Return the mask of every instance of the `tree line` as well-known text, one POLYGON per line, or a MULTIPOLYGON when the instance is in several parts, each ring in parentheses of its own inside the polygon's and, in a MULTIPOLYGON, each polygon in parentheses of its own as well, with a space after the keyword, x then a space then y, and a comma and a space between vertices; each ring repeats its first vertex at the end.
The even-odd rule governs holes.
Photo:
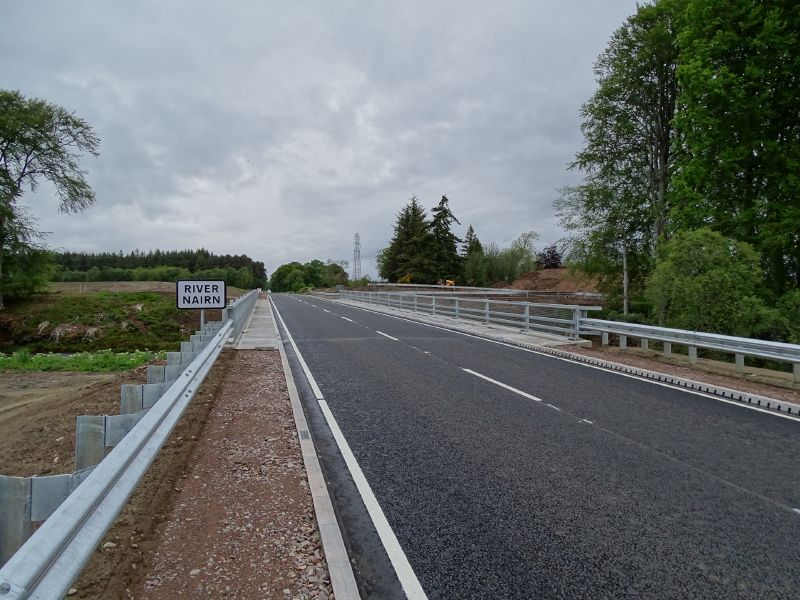
POLYGON ((276 292, 300 292, 310 288, 330 288, 339 285, 348 285, 349 281, 348 274, 340 263, 330 261, 324 262, 316 259, 306 263, 292 262, 281 265, 273 272, 269 282, 269 290, 276 292))
POLYGON ((452 225, 460 223, 451 210, 449 200, 445 194, 432 210, 430 219, 416 196, 412 196, 407 204, 397 214, 392 237, 388 246, 378 252, 376 260, 380 277, 389 282, 431 284, 452 281, 463 285, 486 286, 500 281, 510 283, 525 273, 540 268, 555 268, 561 266, 561 256, 554 244, 537 253, 534 244, 539 236, 534 232, 523 233, 507 248, 501 248, 493 243, 484 247, 471 224, 461 240, 452 230, 452 225))
POLYGON ((800 176, 800 34, 800 11, 791 0, 658 0, 642 6, 615 32, 594 66, 597 89, 581 110, 584 144, 569 167, 584 175, 582 184, 564 188, 554 206, 569 235, 562 246, 570 263, 599 276, 611 300, 627 318, 652 318, 661 324, 726 333, 800 341, 800 176))
POLYGON ((52 255, 55 266, 51 277, 52 281, 176 281, 180 279, 222 279, 232 286, 248 289, 266 287, 267 279, 263 262, 255 261, 246 255, 216 255, 203 248, 196 250, 165 251, 158 249, 144 252, 137 249, 126 254, 122 252, 112 253, 59 252, 52 255))

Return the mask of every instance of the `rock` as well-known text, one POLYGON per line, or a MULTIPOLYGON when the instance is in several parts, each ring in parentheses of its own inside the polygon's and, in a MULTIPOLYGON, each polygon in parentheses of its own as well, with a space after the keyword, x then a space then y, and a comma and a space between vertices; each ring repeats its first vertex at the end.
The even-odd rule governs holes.
POLYGON ((77 593, 78 590, 75 588, 70 588, 67 593, 66 595, 69 596, 71 596, 77 593))
POLYGON ((192 569, 189 573, 190 576, 195 576, 201 573, 201 569, 200 569, 194 568, 196 569, 192 569))
POLYGON ((111 549, 116 547, 117 545, 113 542, 109 541, 105 543, 104 542, 103 547, 105 549, 111 549))

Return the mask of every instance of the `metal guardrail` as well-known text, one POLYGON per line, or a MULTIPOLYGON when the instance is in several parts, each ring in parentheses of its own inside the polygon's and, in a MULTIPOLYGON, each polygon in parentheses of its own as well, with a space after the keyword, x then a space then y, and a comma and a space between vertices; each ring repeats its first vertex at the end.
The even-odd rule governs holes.
MULTIPOLYGON (((38 478, 4 477, 19 520, 17 527, 27 537, 30 533, 32 517, 46 520, 8 560, 0 569, 0 599, 46 599, 63 597, 111 525, 171 432, 228 340, 241 333, 257 297, 256 291, 244 295, 223 310, 223 323, 213 324, 181 346, 182 352, 168 356, 168 366, 148 368, 148 383, 140 386, 122 386, 120 423, 110 417, 99 417, 88 443, 89 455, 104 457, 98 464, 69 475, 38 478), (163 390, 167 388, 154 403, 154 392, 163 390), (37 485, 42 480, 53 480, 46 485, 37 485), (192 359, 177 354, 193 354, 192 359)), ((82 455, 76 444, 76 465, 82 455)))
POLYGON ((697 363, 697 349, 700 348, 734 354, 737 372, 743 373, 745 356, 763 358, 793 364, 793 383, 800 383, 800 345, 776 342, 653 326, 586 318, 582 318, 580 324, 580 335, 595 335, 600 334, 603 345, 607 345, 609 333, 618 335, 621 348, 627 348, 627 337, 640 339, 643 349, 648 349, 650 340, 662 342, 665 356, 671 355, 673 343, 688 347, 689 363, 697 363))
POLYGON ((342 290, 339 297, 370 304, 406 309, 415 312, 452 317, 456 319, 479 321, 484 323, 518 327, 526 332, 531 330, 568 337, 574 339, 578 337, 580 320, 586 318, 588 311, 601 310, 600 306, 588 306, 557 304, 533 303, 525 301, 502 301, 485 299, 435 295, 416 292, 369 292, 342 290))
POLYGON ((601 300, 605 298, 604 294, 592 292, 575 292, 548 290, 527 290, 511 288, 495 288, 464 286, 451 286, 428 284, 372 283, 367 286, 388 291, 395 289, 400 291, 420 289, 429 294, 448 294, 490 296, 496 295, 503 296, 549 296, 560 297, 565 296, 576 297, 584 297, 592 299, 601 300))

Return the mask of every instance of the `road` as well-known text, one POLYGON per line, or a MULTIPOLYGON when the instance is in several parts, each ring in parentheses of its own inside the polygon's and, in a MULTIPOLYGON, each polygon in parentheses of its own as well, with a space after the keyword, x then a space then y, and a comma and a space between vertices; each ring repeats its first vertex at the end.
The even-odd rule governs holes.
MULTIPOLYGON (((800 598, 800 421, 560 359, 315 298, 275 294, 273 299, 427 598, 800 598)), ((397 585, 380 578, 388 563, 369 538, 377 539, 352 484, 333 451, 311 387, 302 385, 314 435, 322 440, 323 463, 356 565, 361 572, 364 597, 403 597, 397 585)))

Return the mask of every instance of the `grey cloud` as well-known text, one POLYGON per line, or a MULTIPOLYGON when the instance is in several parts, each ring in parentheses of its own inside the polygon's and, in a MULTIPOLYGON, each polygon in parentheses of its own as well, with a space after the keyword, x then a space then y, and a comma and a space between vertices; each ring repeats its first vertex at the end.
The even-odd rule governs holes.
POLYGON ((61 216, 47 186, 25 198, 55 247, 86 250, 206 247, 216 252, 245 253, 265 262, 270 270, 288 260, 351 259, 353 233, 361 233, 363 270, 375 275, 374 253, 388 242, 396 212, 415 193, 428 209, 446 192, 464 226, 472 222, 483 241, 506 244, 528 228, 541 232, 543 244, 563 236, 550 207, 559 187, 579 180, 565 168, 580 145, 578 108, 594 90, 591 65, 611 34, 636 7, 635 0, 514 1, 499 3, 445 1, 300 3, 270 2, 223 3, 138 1, 121 4, 87 0, 66 3, 54 1, 8 4, 0 27, 0 86, 56 101, 90 121, 102 139, 100 159, 84 161, 99 202, 83 215, 61 216))

